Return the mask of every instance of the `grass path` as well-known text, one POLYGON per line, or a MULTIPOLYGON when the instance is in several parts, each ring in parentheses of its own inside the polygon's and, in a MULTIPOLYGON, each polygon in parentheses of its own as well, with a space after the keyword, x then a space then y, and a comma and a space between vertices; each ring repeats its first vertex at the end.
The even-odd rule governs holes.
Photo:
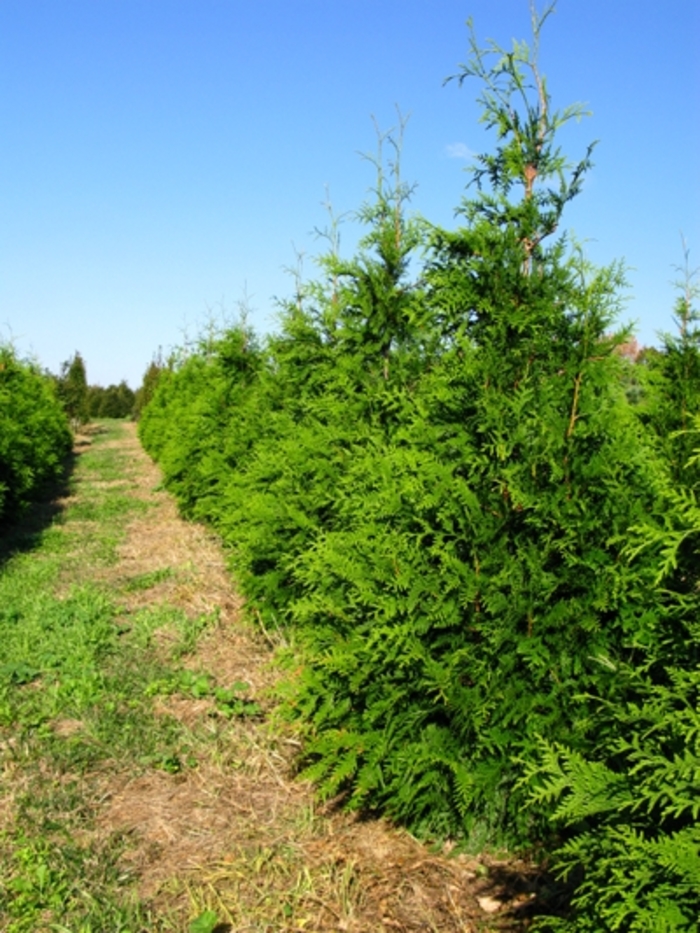
POLYGON ((381 821, 363 821, 316 807, 310 789, 291 777, 295 740, 269 724, 272 645, 245 621, 218 542, 199 526, 181 520, 171 497, 159 488, 160 474, 140 448, 133 425, 107 421, 80 443, 70 494, 60 502, 57 517, 29 550, 18 546, 0 564, 0 929, 12 933, 59 931, 78 933, 150 933, 155 930, 205 933, 433 931, 437 933, 522 929, 518 909, 528 902, 528 881, 515 866, 432 852, 381 821))

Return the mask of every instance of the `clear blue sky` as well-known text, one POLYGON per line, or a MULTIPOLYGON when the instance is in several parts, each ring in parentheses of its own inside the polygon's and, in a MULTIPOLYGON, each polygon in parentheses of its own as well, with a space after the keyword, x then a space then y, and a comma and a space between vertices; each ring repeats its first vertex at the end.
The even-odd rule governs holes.
MULTIPOLYGON (((405 138, 405 177, 418 185, 412 205, 432 222, 451 226, 468 178, 461 152, 491 148, 478 122, 477 83, 442 85, 468 54, 466 19, 472 15, 478 36, 503 43, 529 36, 528 0, 95 0, 0 0, 0 335, 53 371, 77 349, 85 357, 90 382, 105 385, 126 378, 135 388, 155 350, 180 344, 186 331, 193 337, 209 310, 234 312, 246 288, 253 311, 250 321, 261 334, 274 328, 275 298, 290 295, 293 284, 283 269, 295 263, 295 249, 306 253, 305 272, 314 275, 313 257, 321 248, 311 231, 325 225, 325 185, 338 214, 358 208, 373 180, 371 168, 356 153, 375 148, 372 114, 385 129, 395 121, 395 104, 411 115, 405 138)), ((691 250, 691 265, 700 265, 700 0, 561 0, 543 35, 541 60, 556 106, 585 101, 593 115, 564 134, 563 144, 572 159, 583 154, 587 142, 599 138, 594 169, 565 219, 597 264, 623 258, 632 268, 625 319, 637 320, 640 341, 653 343, 656 331, 672 329, 674 266, 682 262, 681 231, 691 250)))

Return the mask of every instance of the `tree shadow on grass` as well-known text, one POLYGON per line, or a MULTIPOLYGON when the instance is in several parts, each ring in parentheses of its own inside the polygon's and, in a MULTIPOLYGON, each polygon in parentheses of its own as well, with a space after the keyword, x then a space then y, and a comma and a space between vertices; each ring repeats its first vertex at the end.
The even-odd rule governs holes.
POLYGON ((528 866, 514 862, 513 866, 505 863, 489 866, 488 876, 481 881, 479 895, 492 902, 493 906, 502 905, 493 918, 498 920, 497 928, 512 930, 527 929, 536 918, 549 917, 563 918, 567 916, 575 884, 556 879, 546 867, 528 866))
POLYGON ((82 446, 78 444, 64 459, 62 466, 62 474, 59 479, 44 485, 38 492, 35 500, 18 514, 0 519, 0 569, 16 554, 32 551, 37 548, 46 529, 52 525, 65 509, 65 502, 71 491, 71 480, 82 446))

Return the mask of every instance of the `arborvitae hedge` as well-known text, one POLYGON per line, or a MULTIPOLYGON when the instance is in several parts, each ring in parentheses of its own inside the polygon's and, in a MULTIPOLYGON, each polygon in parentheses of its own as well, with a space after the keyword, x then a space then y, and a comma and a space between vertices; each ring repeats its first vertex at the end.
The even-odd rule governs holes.
POLYGON ((389 433, 373 429, 368 443, 352 448, 352 460, 334 491, 334 523, 319 529, 310 547, 294 559, 291 613, 307 658, 290 696, 309 729, 306 772, 328 796, 343 791, 354 806, 381 808, 422 831, 521 843, 531 838, 539 815, 517 788, 513 759, 534 754, 539 734, 564 737, 586 747, 588 711, 571 703, 576 692, 612 697, 618 687, 600 658, 627 657, 656 637, 657 606, 647 566, 629 567, 621 556, 627 528, 655 508, 651 487, 655 464, 622 390, 616 346, 624 337, 608 338, 621 283, 618 268, 590 270, 562 237, 548 245, 566 202, 578 193, 588 156, 567 175, 553 136, 564 117, 552 112, 546 92, 530 101, 522 71, 530 66, 539 82, 536 64, 520 46, 513 57, 499 55, 492 68, 476 46, 468 69, 498 91, 484 100, 488 121, 500 125, 497 154, 482 159, 484 189, 463 204, 464 228, 432 231, 421 296, 431 352, 416 383, 401 388, 400 420, 389 433), (524 118, 514 117, 521 92, 527 104, 524 118))
POLYGON ((52 378, 40 372, 34 364, 20 359, 11 347, 0 345, 0 519, 4 521, 16 518, 41 491, 45 484, 58 478, 61 474, 65 459, 71 448, 72 438, 67 418, 56 396, 52 378))
POLYGON ((142 414, 139 424, 139 434, 146 448, 161 463, 166 480, 178 497, 185 512, 189 514, 205 509, 204 504, 212 493, 216 496, 222 477, 237 465, 228 459, 224 451, 224 437, 233 411, 240 411, 256 379, 257 371, 262 364, 262 357, 252 333, 244 327, 234 328, 219 339, 208 337, 193 350, 161 371, 154 397, 142 414))
POLYGON ((674 481, 680 485, 693 486, 700 480, 700 471, 696 463, 689 463, 699 440, 693 418, 700 408, 700 314, 696 304, 700 291, 696 279, 697 271, 691 271, 689 264, 689 249, 685 249, 683 279, 677 283, 680 291, 675 304, 673 317, 678 333, 662 333, 661 338, 661 349, 649 348, 642 353, 640 364, 635 368, 641 375, 641 398, 638 408, 640 416, 655 434, 659 447, 670 464, 674 481))
MULTIPOLYGON (((350 806, 387 813, 425 835, 456 838, 474 848, 487 843, 548 846, 568 835, 560 861, 610 878, 627 863, 620 841, 647 819, 640 845, 652 860, 680 831, 684 854, 689 852, 689 790, 667 804, 649 798, 638 815, 632 805, 640 753, 659 773, 693 740, 697 653, 681 651, 696 604, 695 551, 680 529, 695 492, 676 489, 667 453, 629 398, 630 369, 615 351, 630 335, 613 329, 624 278, 619 266, 592 269, 559 230, 566 203, 580 193, 592 150, 570 167, 556 145, 557 130, 580 109, 555 112, 537 61, 539 33, 547 14, 533 22, 535 45, 480 49, 472 36, 471 59, 457 77, 480 79, 485 122, 497 130, 496 152, 478 158, 472 195, 460 206, 461 227, 448 231, 406 217, 409 190, 400 179, 400 134, 387 170, 380 150, 374 201, 358 215, 369 227, 355 260, 342 261, 333 247, 321 260, 321 280, 301 288, 283 312, 280 333, 259 347, 244 327, 231 329, 165 370, 139 424, 142 437, 187 513, 213 523, 230 547, 233 567, 253 611, 288 634, 283 708, 300 726, 305 740, 301 765, 325 796, 340 794, 350 806), (593 848, 579 821, 598 816, 559 802, 584 787, 588 767, 621 806, 601 810, 602 849, 593 848), (678 736, 660 751, 644 730, 660 708, 678 736), (658 812, 663 818, 653 841, 648 822, 658 812), (676 563, 661 584, 664 558, 676 563)), ((698 895, 684 887, 695 870, 691 861, 653 874, 647 893, 618 929, 640 929, 657 893, 665 905, 678 894, 679 912, 667 928, 681 930, 698 895)), ((595 929, 602 910, 591 902, 593 886, 585 880, 577 895, 576 929, 595 929)))
MULTIPOLYGON (((594 701, 591 711, 591 733, 595 738, 583 752, 568 744, 541 738, 539 755, 526 762, 523 782, 536 804, 549 810, 552 826, 560 832, 563 842, 554 853, 554 868, 563 878, 578 879, 571 917, 543 922, 537 929, 577 933, 605 930, 694 932, 700 920, 700 592, 697 586, 678 588, 678 573, 690 558, 696 568, 699 561, 700 512, 695 494, 666 481, 657 491, 666 508, 665 528, 646 520, 630 531, 627 552, 632 561, 647 550, 656 551, 661 561, 657 579, 665 607, 654 644, 641 649, 635 664, 607 659, 611 673, 621 686, 625 702, 594 701)), ((700 418, 693 418, 694 429, 700 428, 700 418)))

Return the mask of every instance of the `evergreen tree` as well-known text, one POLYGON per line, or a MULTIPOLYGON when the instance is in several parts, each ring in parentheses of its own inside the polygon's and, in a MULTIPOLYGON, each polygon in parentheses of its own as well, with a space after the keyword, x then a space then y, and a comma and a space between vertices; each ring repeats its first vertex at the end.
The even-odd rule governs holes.
POLYGON ((700 290, 697 281, 697 270, 690 270, 689 251, 684 243, 684 262, 680 270, 682 277, 677 283, 678 295, 674 310, 674 319, 677 329, 677 334, 662 333, 660 350, 653 348, 643 354, 642 367, 646 374, 645 397, 639 413, 657 436, 661 449, 668 460, 674 481, 687 487, 695 486, 700 479, 700 469, 696 462, 689 463, 699 443, 694 418, 700 410, 700 311, 696 304, 700 290))
MULTIPOLYGON (((651 549, 658 554, 657 580, 664 621, 658 638, 642 647, 633 663, 609 661, 626 702, 594 704, 591 713, 591 740, 584 752, 543 735, 538 755, 527 762, 525 780, 533 800, 550 811, 550 821, 558 834, 551 864, 560 877, 577 880, 569 917, 542 921, 536 928, 567 933, 596 933, 600 930, 691 932, 697 930, 700 917, 700 726, 700 591, 697 586, 700 520, 696 489, 679 486, 670 475, 659 474, 657 492, 665 519, 662 523, 650 515, 629 532, 626 556, 634 562, 651 549)), ((693 427, 700 431, 700 416, 694 416, 693 427)))
POLYGON ((356 257, 349 260, 340 257, 338 229, 334 219, 325 235, 331 247, 320 259, 321 279, 307 284, 297 277, 294 299, 282 306, 281 332, 268 341, 268 364, 261 368, 251 401, 229 414, 223 433, 225 479, 217 483, 222 496, 207 515, 223 532, 232 549, 232 563, 251 603, 266 623, 288 622, 289 607, 300 592, 292 573, 297 558, 310 548, 318 534, 335 526, 339 484, 356 458, 397 429, 408 397, 407 387, 417 378, 422 342, 420 323, 425 312, 419 285, 410 279, 410 262, 423 243, 423 226, 405 213, 411 189, 401 180, 400 159, 404 120, 396 130, 378 134, 377 154, 368 158, 377 174, 372 199, 356 216, 367 228, 356 257))
MULTIPOLYGON (((594 147, 570 165, 557 144, 560 127, 584 114, 580 105, 555 111, 539 63, 539 41, 553 3, 540 14, 532 6, 533 44, 480 47, 471 29, 470 58, 454 79, 480 81, 484 122, 497 133, 495 151, 478 157, 457 230, 430 228, 425 254, 427 224, 406 216, 409 190, 400 179, 400 138, 380 137, 374 200, 359 213, 369 228, 354 259, 341 259, 334 225, 319 281, 298 285, 282 316, 281 331, 260 347, 244 326, 210 334, 162 370, 138 430, 187 514, 206 519, 222 533, 250 607, 266 626, 280 624, 288 635, 285 709, 302 729, 304 774, 354 807, 386 812, 424 835, 458 838, 470 845, 552 843, 552 830, 570 835, 559 852, 561 866, 585 872, 570 930, 647 929, 656 911, 668 930, 689 930, 697 900, 697 662, 698 658, 697 503, 687 468, 664 462, 675 448, 651 437, 634 411, 657 411, 660 438, 671 419, 681 432, 696 430, 693 366, 667 369, 667 392, 642 399, 628 360, 631 334, 613 330, 625 277, 619 264, 595 269, 561 231, 564 209, 582 188, 594 147)), ((682 342, 695 341, 691 289, 678 309, 682 342)))
POLYGON ((242 323, 220 333, 208 333, 192 350, 170 360, 168 366, 160 371, 156 391, 139 419, 139 435, 146 449, 161 463, 167 484, 179 498, 181 507, 191 516, 212 520, 212 508, 231 469, 227 461, 225 438, 227 425, 233 414, 240 418, 244 406, 252 400, 259 369, 264 365, 264 358, 257 341, 249 328, 242 323))
POLYGON ((57 381, 58 394, 74 429, 86 423, 89 417, 88 408, 88 385, 85 364, 81 355, 76 351, 73 357, 62 364, 60 374, 57 381))
POLYGON ((160 376, 165 367, 160 350, 158 354, 154 356, 144 374, 141 385, 136 391, 133 408, 134 417, 138 419, 152 398, 156 390, 160 376))
POLYGON ((339 353, 356 365, 358 373, 380 374, 385 383, 389 379, 392 357, 405 359, 415 351, 425 337, 425 308, 419 284, 410 281, 410 263, 424 246, 427 226, 417 218, 408 215, 407 206, 414 188, 402 180, 401 159, 406 120, 400 113, 397 128, 386 132, 377 131, 378 143, 376 155, 364 157, 373 165, 376 175, 372 201, 365 203, 357 213, 355 218, 369 229, 360 241, 358 255, 350 261, 342 260, 334 248, 323 258, 322 264, 333 287, 330 305, 339 353), (388 160, 385 154, 387 148, 391 151, 388 160))
POLYGON ((135 403, 135 394, 123 379, 118 385, 111 385, 107 387, 97 386, 89 386, 88 391, 88 399, 87 406, 89 416, 97 418, 125 418, 132 415, 135 403))
POLYGON ((617 681, 600 659, 620 655, 632 662, 640 644, 653 642, 661 615, 652 608, 649 567, 641 564, 631 573, 620 556, 626 529, 653 508, 650 458, 622 389, 616 346, 628 335, 609 336, 624 278, 618 265, 594 270, 558 231, 564 206, 580 192, 592 149, 571 168, 555 142, 560 127, 583 112, 578 106, 555 112, 538 63, 539 37, 552 5, 540 16, 533 11, 534 47, 517 42, 509 53, 492 43, 483 51, 471 33, 471 58, 457 77, 480 80, 485 122, 497 132, 496 153, 479 157, 474 176, 476 191, 460 208, 466 224, 455 232, 435 229, 425 274, 426 323, 438 332, 434 353, 404 407, 401 425, 359 451, 336 489, 336 520, 294 564, 298 597, 291 608, 308 661, 289 689, 294 711, 310 722, 306 772, 330 795, 346 789, 353 806, 381 807, 420 831, 526 841, 540 813, 526 811, 513 760, 535 754, 538 733, 586 745, 588 710, 571 702, 578 692, 613 697, 617 681))
POLYGON ((455 232, 433 231, 430 261, 420 286, 407 281, 411 255, 422 243, 422 227, 406 219, 398 155, 385 173, 380 143, 375 201, 360 213, 370 228, 355 259, 342 261, 334 244, 322 261, 324 280, 298 291, 283 320, 282 334, 271 341, 269 364, 253 367, 238 332, 207 343, 162 381, 142 423, 142 433, 188 512, 213 520, 232 545, 233 559, 249 598, 268 618, 291 618, 302 632, 308 664, 293 692, 295 707, 312 721, 309 774, 321 780, 328 794, 348 784, 355 804, 384 805, 395 815, 427 830, 523 832, 522 797, 513 796, 512 755, 533 749, 538 730, 568 736, 578 727, 569 699, 577 689, 611 690, 605 670, 590 659, 653 637, 651 616, 623 601, 644 579, 624 576, 616 540, 639 513, 649 489, 644 456, 622 392, 615 348, 623 336, 607 338, 622 278, 618 267, 594 271, 555 234, 565 205, 580 189, 591 151, 569 171, 554 139, 559 126, 582 113, 578 107, 555 113, 537 63, 538 36, 551 7, 534 21, 535 48, 480 49, 472 35, 472 59, 459 76, 483 81, 485 119, 498 130, 499 148, 476 168, 477 196, 462 205, 466 226, 455 232))
POLYGON ((15 519, 41 492, 45 484, 62 476, 66 456, 70 452, 72 438, 66 416, 56 396, 54 380, 31 362, 19 359, 12 347, 0 344, 0 518, 2 526, 8 518, 15 519))

